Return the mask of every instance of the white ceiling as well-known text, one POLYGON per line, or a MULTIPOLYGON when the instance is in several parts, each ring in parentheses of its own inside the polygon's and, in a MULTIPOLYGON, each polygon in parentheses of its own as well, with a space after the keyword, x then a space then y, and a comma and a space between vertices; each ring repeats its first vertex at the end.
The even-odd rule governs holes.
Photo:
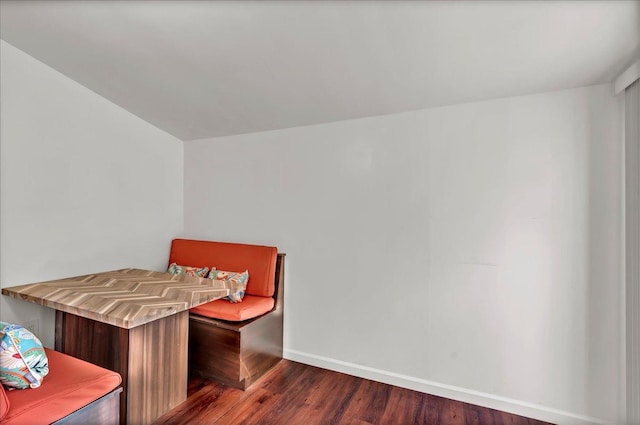
POLYGON ((640 55, 640 1, 434 1, 428 2, 406 1, 300 1, 215 2, 205 1, 1 1, 1 38, 147 121, 181 139, 189 140, 321 123, 500 97, 540 92, 608 82, 640 55))

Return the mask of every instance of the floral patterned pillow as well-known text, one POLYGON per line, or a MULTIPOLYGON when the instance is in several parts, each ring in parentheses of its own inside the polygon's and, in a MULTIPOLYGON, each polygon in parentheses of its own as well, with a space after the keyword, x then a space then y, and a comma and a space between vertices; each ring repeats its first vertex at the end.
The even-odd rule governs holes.
POLYGON ((230 285, 231 292, 230 295, 223 298, 233 303, 241 302, 245 294, 246 287, 249 279, 248 269, 241 273, 217 270, 213 267, 208 277, 215 280, 221 280, 230 285))
POLYGON ((38 388, 44 378, 49 372, 48 359, 41 343, 38 338, 29 331, 21 326, 2 322, 0 322, 0 383, 8 387, 21 389, 32 388, 38 388))
POLYGON ((173 274, 183 275, 192 277, 196 277, 205 278, 210 270, 206 267, 202 268, 187 266, 178 265, 175 263, 171 263, 168 268, 167 272, 173 274))

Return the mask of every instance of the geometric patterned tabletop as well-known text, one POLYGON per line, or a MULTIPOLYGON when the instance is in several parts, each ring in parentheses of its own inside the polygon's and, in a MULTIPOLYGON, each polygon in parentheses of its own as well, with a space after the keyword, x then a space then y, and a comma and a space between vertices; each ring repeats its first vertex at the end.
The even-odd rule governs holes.
POLYGON ((237 288, 233 285, 224 281, 184 276, 139 269, 124 269, 118 270, 11 287, 2 289, 2 294, 18 299, 34 303, 83 317, 129 329, 191 308, 228 295, 237 288))

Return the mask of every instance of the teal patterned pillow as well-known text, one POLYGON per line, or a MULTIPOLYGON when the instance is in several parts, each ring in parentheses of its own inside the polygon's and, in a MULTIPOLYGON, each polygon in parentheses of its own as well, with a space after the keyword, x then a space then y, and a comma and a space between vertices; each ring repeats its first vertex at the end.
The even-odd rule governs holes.
POLYGON ((210 270, 206 267, 202 268, 186 266, 178 265, 175 263, 171 263, 167 271, 168 273, 188 276, 195 277, 205 278, 210 270))
POLYGON ((231 291, 230 295, 223 298, 233 303, 241 302, 245 294, 246 287, 249 279, 248 269, 241 273, 217 270, 213 267, 208 277, 215 280, 222 280, 229 284, 230 284, 231 291))
POLYGON ((38 338, 29 331, 21 326, 2 322, 0 322, 0 383, 8 387, 22 389, 39 387, 44 377, 49 372, 48 361, 46 354, 42 345, 38 338))

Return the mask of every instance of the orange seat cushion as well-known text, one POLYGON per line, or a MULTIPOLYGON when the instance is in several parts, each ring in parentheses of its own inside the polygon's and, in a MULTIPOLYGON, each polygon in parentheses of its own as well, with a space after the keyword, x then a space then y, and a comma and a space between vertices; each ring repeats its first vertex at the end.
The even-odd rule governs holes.
POLYGON ((172 243, 169 260, 169 264, 174 263, 195 267, 214 267, 219 270, 224 270, 238 272, 249 270, 249 280, 246 290, 246 294, 265 297, 273 297, 275 285, 275 270, 277 255, 276 247, 219 242, 182 239, 174 239, 172 243))
POLYGON ((66 416, 109 393, 120 385, 121 379, 119 374, 76 358, 45 348, 49 363, 49 373, 44 379, 40 388, 6 391, 11 407, 9 413, 2 421, 2 425, 42 423, 52 423, 66 416))
POLYGON ((203 316, 222 320, 233 321, 242 321, 257 317, 272 310, 275 302, 273 297, 262 297, 249 295, 245 295, 242 302, 236 303, 230 303, 229 301, 221 299, 213 301, 191 309, 190 312, 203 316))
POLYGON ((0 420, 2 420, 7 414, 9 410, 10 406, 10 404, 4 388, 0 383, 0 420))

